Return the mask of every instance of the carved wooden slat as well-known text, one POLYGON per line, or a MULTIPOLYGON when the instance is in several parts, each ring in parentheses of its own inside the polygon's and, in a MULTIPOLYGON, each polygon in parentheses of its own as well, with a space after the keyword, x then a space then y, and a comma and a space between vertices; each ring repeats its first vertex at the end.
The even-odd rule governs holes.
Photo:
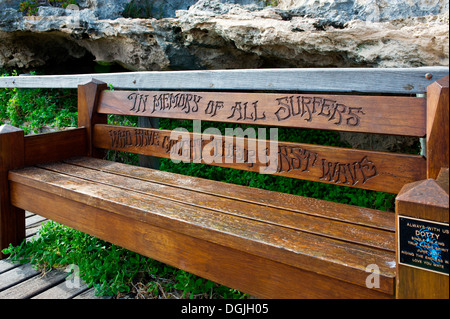
MULTIPOLYGON (((147 167, 157 169, 159 169, 159 165, 160 165, 158 157, 147 156, 143 155, 139 155, 139 166, 143 167, 147 167)), ((153 128, 159 128, 159 118, 142 117, 138 117, 138 126, 140 127, 153 128)))
POLYGON ((435 179, 440 171, 443 167, 449 168, 449 76, 447 76, 435 82, 428 87, 427 112, 427 177, 435 179))
POLYGON ((77 128, 68 130, 35 135, 30 135, 25 137, 25 166, 54 161, 57 161, 76 156, 83 156, 87 155, 87 143, 86 128, 77 128))
POLYGON ((14 207, 10 201, 10 190, 8 180, 8 171, 14 169, 18 169, 24 167, 24 134, 23 130, 8 125, 0 126, 0 260, 6 256, 1 251, 6 248, 11 244, 16 245, 20 244, 25 237, 25 212, 21 209, 14 207))
MULTIPOLYGON (((162 236, 160 232, 152 232, 152 228, 170 229, 174 233, 182 236, 209 242, 213 244, 248 253, 270 260, 365 287, 367 274, 366 268, 369 264, 377 263, 380 268, 380 287, 373 289, 391 294, 394 274, 393 252, 367 247, 291 229, 198 207, 194 207, 178 202, 106 185, 36 168, 31 168, 11 173, 12 189, 12 202, 20 207, 29 205, 23 198, 24 189, 21 185, 50 194, 59 194, 54 197, 53 203, 59 201, 56 197, 60 197, 83 204, 87 204, 92 208, 108 211, 111 219, 117 216, 145 224, 145 238, 162 236)), ((92 209, 87 208, 74 215, 83 223, 87 220, 96 220, 90 228, 98 234, 99 221, 97 213, 91 213, 92 209)), ((121 230, 117 233, 124 233, 127 240, 119 245, 126 247, 137 238, 122 230, 124 226, 128 229, 127 225, 120 224, 121 230)), ((114 242, 120 235, 110 229, 104 234, 114 242)), ((69 219, 74 218, 60 207, 58 211, 69 219)), ((188 250, 190 254, 195 252, 195 245, 188 250)), ((183 262, 177 262, 175 266, 183 268, 183 262)), ((194 264, 198 256, 190 255, 194 264)), ((36 192, 37 200, 43 196, 36 192)), ((166 250, 170 250, 170 246, 164 245, 166 250)))
POLYGON ((302 179, 394 193, 398 192, 404 184, 425 178, 425 160, 421 156, 368 151, 297 143, 271 142, 241 137, 228 138, 217 135, 210 137, 196 133, 185 133, 181 136, 171 131, 106 125, 95 125, 94 130, 94 146, 99 148, 110 149, 160 157, 209 164, 217 166, 233 168, 302 179))
POLYGON ((414 97, 336 95, 311 94, 271 93, 189 92, 135 91, 103 91, 100 97, 98 112, 106 114, 118 114, 209 121, 230 122, 235 123, 307 128, 372 133, 420 136, 425 136, 425 99, 414 97))

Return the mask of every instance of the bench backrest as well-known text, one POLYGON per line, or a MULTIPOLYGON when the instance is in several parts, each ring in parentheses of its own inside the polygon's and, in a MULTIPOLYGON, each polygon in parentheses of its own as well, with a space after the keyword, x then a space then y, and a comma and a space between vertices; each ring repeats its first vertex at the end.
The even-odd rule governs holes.
POLYGON ((424 156, 344 148, 278 141, 269 141, 265 139, 270 130, 260 131, 257 138, 254 130, 240 131, 236 129, 230 133, 241 137, 226 137, 213 129, 202 132, 194 127, 194 133, 176 133, 168 130, 107 125, 107 114, 129 115, 244 124, 273 127, 287 127, 423 137, 427 134, 427 99, 423 96, 356 94, 335 94, 316 92, 288 92, 266 93, 262 92, 180 91, 109 91, 104 83, 94 81, 79 87, 79 126, 87 127, 89 154, 99 157, 100 149, 108 149, 247 170, 308 180, 392 193, 398 193, 405 184, 427 178, 427 161, 424 156))

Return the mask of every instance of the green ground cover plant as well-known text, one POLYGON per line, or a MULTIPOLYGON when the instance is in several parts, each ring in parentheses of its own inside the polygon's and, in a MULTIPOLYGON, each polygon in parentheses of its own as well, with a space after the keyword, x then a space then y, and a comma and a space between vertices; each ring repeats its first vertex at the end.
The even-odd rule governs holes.
POLYGON ((24 241, 19 246, 6 248, 4 253, 9 253, 12 261, 31 264, 44 271, 49 271, 54 268, 64 268, 70 265, 76 265, 79 270, 79 276, 90 286, 94 287, 97 295, 116 296, 132 295, 141 298, 243 298, 247 296, 240 292, 201 278, 190 273, 175 268, 138 254, 55 222, 49 221, 40 229, 39 234, 34 240, 28 242, 24 241))
POLYGON ((20 4, 19 10, 25 14, 26 15, 37 15, 39 6, 46 5, 50 6, 66 8, 69 4, 77 5, 77 1, 73 0, 49 0, 42 2, 44 1, 34 0, 25 0, 27 1, 22 1, 20 4))
MULTIPOLYGON (((243 298, 250 297, 238 291, 217 284, 181 270, 169 266, 54 222, 49 222, 43 226, 35 239, 15 247, 11 246, 3 251, 12 259, 25 263, 29 262, 37 267, 46 271, 56 267, 65 267, 71 264, 79 266, 81 278, 90 286, 95 287, 97 294, 119 296, 130 293, 138 297, 155 298, 243 298)), ((181 174, 206 178, 253 187, 260 188, 382 210, 393 210, 395 195, 335 185, 319 183, 212 166, 195 163, 183 163, 175 164, 169 159, 160 159, 160 169, 181 174)), ((0 124, 8 123, 24 129, 26 134, 37 131, 46 125, 58 128, 77 125, 77 90, 47 89, 0 89, 0 124)), ((345 143, 341 142, 338 133, 327 131, 291 129, 287 128, 278 130, 278 139, 285 141, 348 147, 345 143)), ((192 121, 164 119, 160 119, 159 124, 161 128, 170 130, 181 127, 193 131, 192 121)), ((109 151, 108 159, 138 165, 138 155, 109 151)), ((137 117, 108 116, 109 124, 137 126, 137 117)), ((224 135, 225 128, 235 128, 239 125, 202 122, 202 130, 212 126, 219 128, 224 135)), ((239 126, 245 130, 248 126, 239 126)))

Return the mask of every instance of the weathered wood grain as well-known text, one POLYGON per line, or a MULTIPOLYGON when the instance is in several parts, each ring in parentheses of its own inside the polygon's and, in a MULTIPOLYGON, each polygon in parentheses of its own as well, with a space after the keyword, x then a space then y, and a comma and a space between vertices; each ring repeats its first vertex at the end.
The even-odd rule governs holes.
MULTIPOLYGON (((448 228, 449 216, 449 195, 444 183, 439 183, 433 179, 429 179, 409 184, 404 187, 396 198, 396 234, 397 232, 396 243, 397 247, 396 252, 397 267, 396 276, 396 297, 404 299, 449 299, 449 278, 448 274, 433 272, 426 269, 411 267, 410 265, 400 264, 399 235, 400 237, 399 220, 400 217, 410 217, 432 222, 445 223, 448 228)), ((448 184, 448 169, 442 173, 448 184)), ((442 246, 443 250, 448 248, 448 241, 447 248, 442 246)))
MULTIPOLYGON (((147 167, 157 169, 159 169, 160 165, 159 158, 157 157, 148 156, 142 155, 138 155, 139 161, 139 166, 143 167, 147 167)), ((158 129, 159 127, 159 118, 142 117, 138 117, 138 127, 153 128, 158 129)))
POLYGON ((57 285, 50 288, 32 297, 31 299, 71 299, 85 291, 89 289, 87 285, 83 281, 83 283, 79 285, 75 285, 74 287, 68 287, 67 282, 62 282, 57 285))
POLYGON ((14 268, 18 267, 21 264, 17 263, 14 263, 11 261, 7 259, 2 259, 4 260, 0 260, 0 274, 14 268))
POLYGON ((107 88, 107 84, 97 80, 93 80, 86 84, 78 86, 78 127, 82 127, 86 130, 87 142, 87 155, 101 158, 105 155, 99 150, 93 148, 92 144, 93 124, 107 124, 107 115, 97 113, 98 101, 100 92, 107 88))
POLYGON ((355 206, 347 205, 300 196, 221 182, 162 171, 150 169, 137 168, 133 166, 104 160, 85 158, 74 158, 64 161, 82 167, 90 168, 123 176, 130 176, 138 180, 149 181, 178 188, 182 194, 186 190, 208 194, 231 199, 241 202, 247 202, 298 213, 311 215, 344 222, 359 225, 391 231, 395 230, 394 213, 355 206), (345 207, 344 211, 341 207, 345 207))
MULTIPOLYGON (((417 68, 413 69, 309 69, 152 72, 102 75, 83 86, 78 83, 92 77, 81 75, 58 77, 22 77, 16 83, 13 77, 0 79, 0 84, 34 86, 37 80, 60 81, 58 85, 79 87, 79 129, 74 132, 27 138, 21 142, 9 149, 26 149, 11 166, 12 155, 6 155, 8 165, 0 168, 8 182, 0 191, 10 206, 31 210, 43 216, 158 260, 259 297, 296 298, 380 298, 393 296, 397 280, 397 297, 414 296, 417 287, 433 282, 430 286, 442 288, 437 279, 395 266, 394 214, 351 206, 161 172, 93 159, 68 157, 83 155, 102 157, 104 148, 221 166, 395 193, 401 191, 397 199, 397 213, 448 222, 448 168, 436 181, 423 179, 437 175, 442 167, 448 167, 448 141, 440 146, 442 126, 448 131, 448 77, 429 86, 427 99, 405 96, 424 93, 430 83, 448 74, 448 68, 417 68), (252 138, 219 139, 215 131, 212 135, 193 133, 178 135, 165 130, 107 126, 106 113, 250 124, 390 134, 422 137, 427 132, 427 160, 420 156, 348 149, 286 142, 268 143, 252 138), (374 264, 380 269, 380 287, 366 288, 367 266, 374 264), (141 89, 141 91, 106 91, 106 82, 123 89, 141 89), (273 93, 248 93, 249 90, 273 93), (21 168, 36 163, 38 167, 21 168), (352 92, 374 94, 363 96, 352 92)), ((12 134, 3 128, 0 137, 12 134)), ((13 231, 20 230, 20 225, 13 224, 13 231)), ((434 293, 422 288, 430 296, 434 293)))
MULTIPOLYGON (((368 289, 364 286, 351 284, 347 280, 342 281, 329 277, 335 267, 334 263, 325 263, 326 268, 316 267, 315 271, 319 270, 328 274, 324 275, 294 267, 262 257, 255 255, 252 247, 242 246, 237 250, 228 246, 224 246, 193 236, 181 234, 177 227, 164 228, 149 224, 143 220, 134 218, 132 214, 117 214, 97 208, 92 205, 83 203, 14 182, 13 187, 13 193, 35 194, 36 201, 33 206, 39 210, 40 214, 57 221, 142 254, 186 270, 190 272, 251 294, 256 296, 270 298, 388 298, 393 295, 392 280, 382 276, 380 289, 388 293, 383 293, 376 289, 368 289), (65 207, 64 212, 59 207, 65 207)), ((14 196, 15 203, 20 206, 28 206, 31 204, 23 200, 24 196, 14 196)), ((363 281, 367 275, 364 271, 365 277, 359 279, 363 281)))
POLYGON ((32 216, 30 216, 26 218, 26 228, 32 227, 36 225, 36 224, 40 224, 40 223, 45 221, 46 219, 46 218, 35 214, 32 216))
POLYGON ((37 215, 33 213, 26 211, 25 213, 26 219, 25 217, 26 231, 26 241, 28 242, 34 239, 38 232, 42 227, 48 221, 45 217, 37 215))
POLYGON ((229 137, 218 135, 207 135, 198 133, 178 132, 162 130, 105 125, 95 125, 93 146, 100 148, 116 150, 161 157, 180 161, 202 163, 218 166, 252 171, 264 174, 271 174, 353 187, 397 193, 404 184, 425 178, 426 160, 421 156, 369 151, 297 143, 277 142, 241 137, 229 137))
POLYGON ((328 92, 360 92, 418 94, 426 92, 426 87, 434 81, 449 74, 448 67, 420 67, 418 68, 331 68, 277 69, 210 70, 192 71, 136 72, 101 74, 94 74, 31 76, 0 77, 0 87, 13 88, 76 88, 81 83, 86 83, 95 79, 111 84, 116 89, 168 89, 187 90, 191 89, 202 90, 220 89, 225 90, 256 90, 328 92), (431 78, 424 77, 427 73, 432 74, 431 78))
POLYGON ((429 85, 427 93, 427 135, 426 139, 427 145, 427 177, 436 179, 441 169, 442 168, 449 168, 449 82, 449 75, 429 85))
POLYGON ((43 224, 41 223, 37 224, 35 224, 26 228, 26 241, 29 242, 36 239, 35 237, 38 233, 38 232, 43 226, 43 224))
POLYGON ((52 287, 59 284, 64 281, 67 275, 61 271, 54 270, 45 274, 46 275, 39 274, 24 281, 7 289, 0 292, 0 299, 27 299, 32 297, 43 292, 52 287))
POLYGON ((76 156, 83 156, 87 155, 87 143, 86 128, 74 128, 74 129, 34 135, 25 136, 24 149, 25 147, 25 166, 35 165, 34 164, 61 160, 76 156))
POLYGON ((424 98, 410 97, 341 95, 278 93, 242 93, 167 91, 103 91, 100 96, 98 109, 99 113, 109 114, 130 115, 196 120, 279 126, 372 133, 418 136, 425 136, 425 116, 426 110, 424 98))
POLYGON ((449 180, 449 168, 441 168, 441 169, 437 178, 436 177, 436 181, 441 188, 448 194, 449 194, 449 187, 450 189, 449 180))
MULTIPOLYGON (((394 242, 394 232, 373 228, 369 225, 360 226, 322 217, 288 211, 251 203, 220 197, 214 195, 214 188, 223 186, 219 183, 209 189, 210 194, 186 189, 182 190, 175 186, 164 185, 154 181, 139 180, 132 176, 118 175, 81 166, 61 163, 53 163, 39 166, 45 169, 102 184, 119 187, 125 190, 131 190, 156 197, 225 213, 284 227, 286 227, 319 235, 387 250, 395 251, 394 242)), ((353 206, 339 207, 343 210, 352 210, 353 206)), ((321 204, 326 207, 327 202, 321 204)))
POLYGON ((8 182, 8 171, 14 169, 18 169, 24 167, 24 131, 6 124, 0 127, 0 260, 7 256, 1 252, 3 249, 8 247, 10 244, 17 245, 25 238, 25 212, 11 205, 10 198, 10 194, 8 182))
POLYGON ((103 297, 96 296, 94 288, 90 288, 86 290, 72 298, 75 299, 110 299, 113 297, 109 296, 101 296, 103 297))
MULTIPOLYGON (((11 174, 12 202, 20 207, 29 206, 19 195, 26 191, 21 186, 33 187, 31 191, 40 189, 80 203, 89 203, 89 206, 107 210, 128 218, 138 220, 148 225, 168 229, 187 236, 200 239, 237 250, 241 250, 285 264, 365 286, 366 273, 365 268, 368 264, 376 261, 385 277, 380 289, 386 293, 393 276, 392 267, 393 252, 383 251, 294 230, 236 216, 191 206, 169 200, 146 195, 130 190, 125 190, 40 169, 26 169, 11 174)), ((89 214, 84 213, 83 218, 90 219, 89 214)), ((51 220, 58 220, 48 216, 51 220)))
POLYGON ((38 275, 39 271, 35 270, 31 264, 24 264, 9 270, 0 274, 0 292, 18 283, 27 279, 38 275))
MULTIPOLYGON (((110 299, 110 296, 102 297, 96 297, 93 288, 88 289, 84 283, 80 280, 80 287, 75 286, 72 288, 66 284, 68 279, 72 282, 73 279, 67 278, 68 274, 59 269, 53 269, 48 272, 35 271, 31 264, 27 264, 23 265, 17 262, 13 262, 8 259, 0 260, 0 287, 3 287, 0 292, 0 299, 28 299, 36 296, 36 299, 69 299, 73 298, 78 299, 110 299)), ((26 211, 26 230, 28 235, 29 231, 33 231, 40 222, 47 219, 45 217, 26 211)), ((75 280, 74 284, 78 284, 75 280)))

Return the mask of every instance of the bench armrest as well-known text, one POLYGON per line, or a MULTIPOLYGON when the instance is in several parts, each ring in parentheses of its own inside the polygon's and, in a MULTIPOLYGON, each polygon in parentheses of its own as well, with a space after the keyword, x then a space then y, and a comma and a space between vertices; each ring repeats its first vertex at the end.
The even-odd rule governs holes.
POLYGON ((25 136, 24 149, 25 147, 25 166, 29 166, 41 163, 57 161, 77 156, 87 156, 87 135, 85 127, 81 127, 67 130, 41 134, 25 136))

